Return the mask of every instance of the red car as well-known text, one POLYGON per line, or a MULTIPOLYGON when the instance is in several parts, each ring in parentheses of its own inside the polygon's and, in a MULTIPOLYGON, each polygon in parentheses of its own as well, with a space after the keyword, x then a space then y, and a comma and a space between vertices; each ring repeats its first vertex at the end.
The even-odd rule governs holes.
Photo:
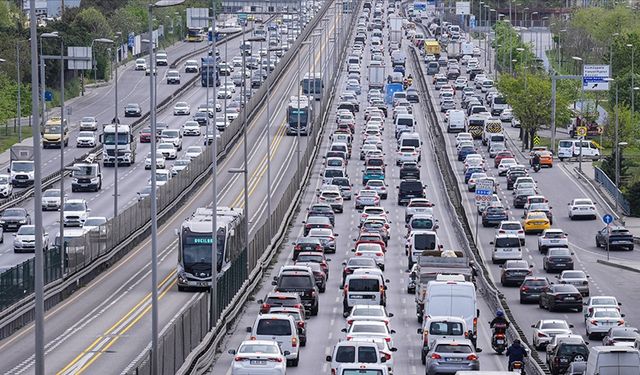
POLYGON ((319 263, 328 280, 329 277, 329 269, 327 261, 324 253, 320 252, 305 252, 298 253, 298 256, 294 263, 295 264, 299 262, 303 263, 306 262, 310 262, 319 263))
POLYGON ((151 141, 151 135, 152 133, 150 128, 148 127, 144 128, 139 132, 139 137, 140 143, 150 143, 151 141))
POLYGON ((362 234, 361 232, 355 244, 356 249, 359 244, 368 243, 374 243, 379 244, 384 252, 386 252, 386 246, 384 241, 381 235, 377 233, 364 232, 362 234))
POLYGON ((515 158, 514 154, 510 151, 508 150, 504 150, 506 151, 501 151, 498 153, 496 155, 494 159, 494 167, 497 169, 502 159, 507 158, 515 158))

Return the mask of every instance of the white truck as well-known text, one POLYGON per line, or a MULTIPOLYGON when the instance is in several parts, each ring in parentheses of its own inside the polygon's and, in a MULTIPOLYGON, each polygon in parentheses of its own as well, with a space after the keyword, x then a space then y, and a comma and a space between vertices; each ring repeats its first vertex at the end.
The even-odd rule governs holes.
POLYGON ((502 123, 499 118, 490 118, 485 121, 482 142, 483 145, 488 145, 489 139, 492 135, 496 134, 503 133, 502 123))
POLYGON ((33 185, 34 181, 34 177, 35 167, 33 159, 33 147, 29 146, 16 145, 11 147, 10 152, 10 164, 7 171, 10 173, 10 179, 13 187, 25 187, 33 185))
POLYGON ((369 66, 369 89, 377 89, 381 90, 384 88, 385 80, 385 68, 382 66, 374 66, 369 66))
POLYGON ((129 166, 133 165, 135 161, 137 142, 132 132, 131 126, 127 125, 117 125, 117 136, 116 133, 116 125, 114 124, 104 125, 104 131, 101 137, 101 141, 103 144, 103 166, 115 166, 116 158, 117 158, 118 165, 124 165, 129 166))

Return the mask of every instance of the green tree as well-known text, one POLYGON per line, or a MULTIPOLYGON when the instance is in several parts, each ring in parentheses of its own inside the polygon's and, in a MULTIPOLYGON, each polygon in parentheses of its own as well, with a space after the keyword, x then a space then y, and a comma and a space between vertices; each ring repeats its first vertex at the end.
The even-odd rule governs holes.
MULTIPOLYGON (((611 154, 604 158, 600 168, 612 181, 615 181, 616 169, 616 150, 614 149, 611 154)), ((628 181, 629 173, 629 169, 633 164, 625 158, 622 151, 620 155, 619 166, 620 178, 621 186, 624 187, 625 180, 628 181)))

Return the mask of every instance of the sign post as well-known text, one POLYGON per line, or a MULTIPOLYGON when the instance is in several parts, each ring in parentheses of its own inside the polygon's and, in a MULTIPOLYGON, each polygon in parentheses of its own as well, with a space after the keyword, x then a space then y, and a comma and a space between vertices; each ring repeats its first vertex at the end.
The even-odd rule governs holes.
MULTIPOLYGON (((610 234, 611 223, 612 223, 614 219, 612 215, 610 214, 607 214, 603 215, 602 220, 607 226, 607 230, 610 234)), ((611 260, 610 259, 610 242, 608 236, 607 239, 607 247, 606 245, 607 253, 607 261, 611 260)))
POLYGON ((582 83, 584 91, 605 91, 609 90, 610 65, 584 65, 583 70, 582 83))
MULTIPOLYGON (((483 206, 488 206, 494 192, 494 181, 490 179, 481 179, 477 181, 476 180, 475 199, 476 207, 483 206)), ((480 218, 476 214, 476 218, 475 241, 477 247, 478 245, 478 240, 479 222, 480 218)))

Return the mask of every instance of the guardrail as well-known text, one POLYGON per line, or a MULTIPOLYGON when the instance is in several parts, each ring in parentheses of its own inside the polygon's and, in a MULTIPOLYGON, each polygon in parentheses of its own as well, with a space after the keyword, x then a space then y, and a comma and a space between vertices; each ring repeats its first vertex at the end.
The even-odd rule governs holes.
MULTIPOLYGON (((244 304, 260 282, 285 237, 289 224, 304 193, 304 188, 312 170, 311 161, 316 157, 329 113, 328 109, 333 100, 339 70, 334 68, 334 75, 329 86, 330 94, 323 96, 321 103, 323 118, 315 120, 321 126, 314 126, 312 131, 313 147, 308 147, 301 158, 301 162, 272 215, 271 220, 267 220, 256 232, 248 247, 249 258, 247 266, 250 274, 233 298, 224 300, 220 298, 227 286, 223 282, 218 284, 218 301, 225 301, 219 305, 220 318, 213 331, 207 331, 208 319, 209 299, 204 297, 209 294, 202 293, 190 301, 162 331, 159 348, 159 358, 163 359, 159 367, 160 374, 201 374, 207 371, 211 365, 217 348, 227 333, 231 322, 236 319, 244 304), (269 238, 269 222, 276 223, 274 239, 269 238), (194 329, 202 336, 193 338, 194 329), (196 338, 199 342, 198 346, 193 344, 196 338), (189 328, 192 336, 186 336, 189 328), (252 255, 256 261, 251 261, 252 255), (192 352, 187 356, 187 350, 192 352)), ((150 346, 147 347, 122 374, 146 374, 150 372, 150 346)), ((338 56, 338 64, 345 59, 347 43, 338 56)), ((328 1, 325 5, 318 14, 324 14, 330 5, 328 1)), ((355 23, 353 18, 346 36, 350 35, 355 23)), ((311 30, 318 24, 314 22, 307 27, 311 30)), ((318 15, 315 19, 319 20, 322 16, 318 15)), ((231 272, 226 271, 223 278, 231 272)))
POLYGON ((630 202, 624 197, 623 193, 619 190, 614 182, 608 177, 606 173, 599 168, 594 166, 595 181, 609 193, 614 200, 618 202, 618 204, 623 211, 625 215, 629 216, 631 211, 630 208, 630 202))
MULTIPOLYGON (((432 149, 435 155, 444 184, 449 203, 455 215, 451 215, 452 222, 459 224, 454 226, 457 236, 465 246, 464 250, 479 269, 480 273, 476 279, 477 290, 485 299, 491 308, 504 310, 511 323, 507 332, 509 340, 513 341, 516 337, 529 348, 530 356, 534 361, 525 361, 526 373, 530 375, 547 375, 549 371, 537 352, 529 342, 524 332, 520 327, 511 311, 503 294, 493 283, 490 277, 489 271, 484 263, 479 249, 473 239, 473 233, 462 203, 462 196, 458 188, 458 182, 449 156, 446 151, 444 134, 439 124, 438 119, 425 78, 425 73, 419 64, 419 57, 414 48, 410 48, 411 60, 417 83, 420 87, 420 94, 423 106, 426 110, 425 122, 432 144, 432 149)), ((426 34, 426 29, 423 25, 418 24, 426 34)))

